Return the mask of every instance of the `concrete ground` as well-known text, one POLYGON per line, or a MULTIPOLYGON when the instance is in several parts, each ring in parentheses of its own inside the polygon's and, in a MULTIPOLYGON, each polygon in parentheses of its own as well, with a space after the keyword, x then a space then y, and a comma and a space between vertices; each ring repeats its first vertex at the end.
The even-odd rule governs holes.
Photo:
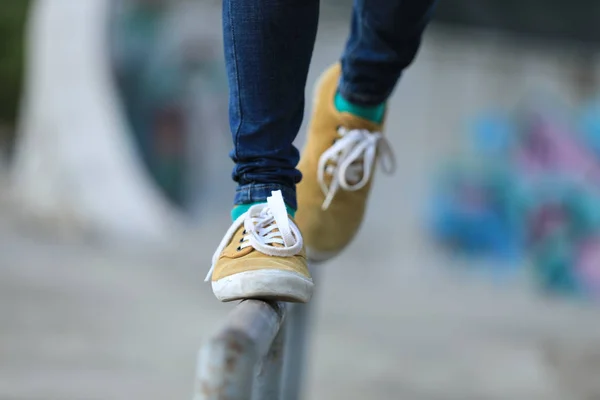
MULTIPOLYGON (((511 66, 489 70, 493 57, 503 60, 501 44, 491 49, 476 40, 467 47, 446 38, 443 32, 433 30, 416 65, 407 72, 392 102, 388 132, 398 157, 399 169, 394 177, 379 176, 364 228, 347 252, 321 269, 305 399, 508 400, 600 400, 600 307, 541 297, 526 282, 496 286, 484 278, 455 272, 458 262, 449 260, 429 243, 421 230, 420 208, 431 166, 448 151, 455 150, 462 117, 491 101, 507 102, 528 78, 516 78, 511 66)), ((226 138, 218 138, 204 156, 215 160, 198 228, 165 249, 113 249, 84 243, 80 238, 57 236, 52 227, 40 228, 14 217, 10 207, 0 206, 0 400, 155 400, 191 398, 197 349, 231 306, 218 303, 202 280, 209 267, 210 258, 227 225, 231 189, 226 138)), ((310 78, 311 86, 320 70, 338 57, 346 28, 331 20, 323 21, 310 78)), ((545 61, 561 58, 543 53, 523 70, 552 84, 562 67, 545 61)))

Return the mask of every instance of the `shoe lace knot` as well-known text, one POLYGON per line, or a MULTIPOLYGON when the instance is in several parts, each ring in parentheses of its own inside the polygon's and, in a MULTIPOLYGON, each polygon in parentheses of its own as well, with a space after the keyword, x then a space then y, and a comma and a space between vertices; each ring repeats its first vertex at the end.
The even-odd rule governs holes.
POLYGON ((231 241, 233 237, 242 225, 244 226, 243 236, 237 249, 240 250, 249 247, 269 256, 290 257, 298 254, 303 249, 303 241, 299 229, 293 221, 289 218, 281 191, 273 191, 271 196, 267 198, 267 203, 258 204, 253 206, 245 213, 236 219, 226 233, 212 257, 212 265, 204 281, 211 280, 215 265, 224 249, 231 241))
POLYGON ((362 189, 369 182, 376 160, 379 156, 380 163, 384 172, 389 174, 393 173, 396 167, 395 157, 388 141, 381 132, 374 132, 364 129, 347 129, 341 126, 338 130, 339 138, 320 156, 317 172, 317 178, 325 199, 322 205, 323 211, 328 208, 340 188, 347 191, 356 191, 362 189), (326 177, 331 177, 328 184, 326 177))

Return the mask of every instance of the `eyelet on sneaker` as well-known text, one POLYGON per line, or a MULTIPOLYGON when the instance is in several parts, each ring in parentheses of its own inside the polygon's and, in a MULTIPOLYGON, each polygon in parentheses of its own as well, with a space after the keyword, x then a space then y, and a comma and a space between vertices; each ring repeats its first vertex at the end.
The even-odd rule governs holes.
POLYGON ((244 242, 244 238, 241 238, 239 241, 239 243, 243 243, 244 242))
POLYGON ((247 232, 244 228, 243 233, 244 235, 248 233, 247 232))
POLYGON ((236 250, 239 251, 241 251, 241 249, 242 251, 241 246, 238 246, 236 250))

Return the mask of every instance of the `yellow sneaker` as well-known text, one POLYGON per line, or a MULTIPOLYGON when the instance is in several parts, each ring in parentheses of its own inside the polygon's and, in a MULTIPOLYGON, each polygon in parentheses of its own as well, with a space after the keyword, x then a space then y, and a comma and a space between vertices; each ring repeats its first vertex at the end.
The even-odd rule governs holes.
POLYGON ((313 284, 308 268, 301 232, 288 214, 280 191, 275 191, 266 203, 255 205, 237 219, 228 230, 213 256, 213 263, 205 281, 211 280, 213 292, 219 300, 224 302, 245 299, 259 299, 306 303, 312 298, 313 284))
POLYGON ((298 201, 297 222, 304 235, 308 258, 315 261, 324 261, 336 255, 348 245, 354 237, 362 222, 371 185, 376 159, 382 157, 389 162, 382 165, 390 173, 395 167, 394 158, 387 140, 382 135, 383 124, 378 124, 345 112, 339 112, 334 105, 334 101, 341 72, 340 64, 336 64, 324 73, 317 84, 308 135, 298 167, 304 176, 297 188, 298 201))

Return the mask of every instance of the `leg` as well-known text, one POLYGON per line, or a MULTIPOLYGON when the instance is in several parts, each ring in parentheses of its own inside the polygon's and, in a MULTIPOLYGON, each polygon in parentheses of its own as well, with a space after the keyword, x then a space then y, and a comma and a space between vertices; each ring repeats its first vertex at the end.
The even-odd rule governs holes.
POLYGON ((232 216, 234 221, 215 253, 212 266, 207 278, 211 280, 214 293, 222 301, 252 298, 305 302, 311 298, 313 286, 305 257, 302 237, 292 218, 296 208, 296 186, 302 174, 296 169, 299 155, 293 144, 303 117, 305 85, 317 30, 319 0, 223 0, 223 26, 226 62, 230 91, 230 121, 234 145, 231 156, 235 164, 233 178, 238 184, 232 216))
POLYGON ((298 167, 304 176, 298 187, 299 208, 295 219, 303 232, 309 258, 315 261, 322 261, 332 258, 347 246, 355 236, 362 222, 370 190, 376 158, 388 158, 390 169, 393 169, 393 158, 388 144, 382 134, 386 102, 403 70, 413 61, 419 47, 422 33, 430 17, 435 0, 355 0, 351 33, 341 60, 341 65, 335 65, 324 73, 316 89, 315 102, 307 141, 298 167))
POLYGON ((223 5, 223 21, 225 53, 230 92, 230 123, 233 136, 234 146, 231 156, 236 165, 233 172, 233 179, 239 184, 235 199, 236 205, 264 201, 272 190, 281 190, 288 205, 296 209, 295 187, 301 176, 296 167, 299 157, 298 151, 292 144, 301 125, 304 109, 304 91, 318 25, 319 0, 224 0, 223 5))
POLYGON ((366 106, 374 106, 384 103, 392 92, 401 74, 413 61, 419 48, 422 34, 430 19, 437 0, 355 0, 351 28, 351 33, 341 60, 342 76, 339 86, 340 94, 351 103, 366 106))

